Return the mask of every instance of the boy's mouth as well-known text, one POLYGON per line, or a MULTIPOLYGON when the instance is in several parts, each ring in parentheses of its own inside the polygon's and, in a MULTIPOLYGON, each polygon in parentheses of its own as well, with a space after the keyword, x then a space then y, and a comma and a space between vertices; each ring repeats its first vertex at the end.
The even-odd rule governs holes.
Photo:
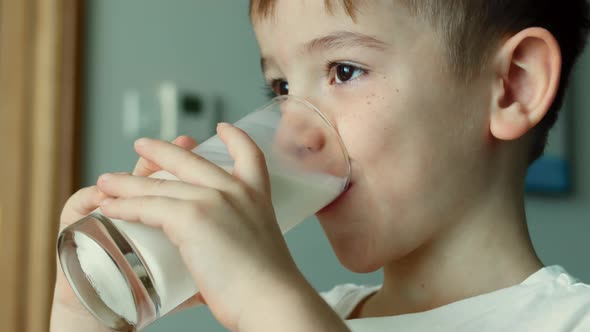
POLYGON ((354 185, 353 182, 350 182, 347 187, 341 194, 325 207, 318 212, 317 215, 319 215, 329 213, 334 211, 340 204, 349 193, 351 189, 354 185))

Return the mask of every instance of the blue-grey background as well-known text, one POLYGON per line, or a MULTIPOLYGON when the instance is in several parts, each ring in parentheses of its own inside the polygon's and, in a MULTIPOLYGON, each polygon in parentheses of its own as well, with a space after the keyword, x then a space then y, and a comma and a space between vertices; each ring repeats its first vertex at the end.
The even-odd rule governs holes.
MULTIPOLYGON (((158 135, 158 117, 157 88, 165 81, 174 82, 181 92, 195 93, 202 97, 205 109, 200 116, 181 114, 179 132, 202 139, 209 136, 215 122, 219 120, 233 122, 265 102, 264 85, 259 65, 259 54, 247 13, 248 1, 208 0, 93 0, 87 2, 85 85, 85 101, 83 127, 83 155, 82 184, 91 185, 101 173, 112 171, 130 171, 137 158, 132 148, 134 138, 158 135), (135 136, 124 133, 124 98, 131 91, 135 91, 141 100, 141 125, 135 136), (214 107, 214 100, 222 100, 222 107, 214 107)), ((527 210, 532 238, 538 253, 546 264, 561 264, 572 273, 590 283, 590 261, 587 257, 590 250, 590 171, 590 130, 586 129, 590 121, 590 97, 583 88, 590 83, 590 53, 586 52, 577 68, 569 100, 570 116, 574 119, 569 127, 574 186, 573 194, 566 196, 528 197, 527 210)), ((316 222, 311 219, 287 235, 288 243, 296 260, 303 272, 318 290, 327 290, 335 284, 346 282, 367 283, 379 283, 380 274, 358 275, 345 271, 338 263, 316 222)), ((148 332, 171 331, 225 331, 214 320, 206 308, 197 308, 162 320, 147 329, 148 332)))

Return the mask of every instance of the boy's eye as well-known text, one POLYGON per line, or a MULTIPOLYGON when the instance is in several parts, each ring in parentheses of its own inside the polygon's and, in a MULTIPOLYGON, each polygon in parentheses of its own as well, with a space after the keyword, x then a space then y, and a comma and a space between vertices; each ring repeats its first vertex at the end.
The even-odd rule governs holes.
POLYGON ((278 79, 272 81, 271 86, 272 91, 277 95, 288 95, 289 93, 289 83, 284 80, 278 79))
POLYGON ((355 79, 359 77, 365 73, 366 71, 353 65, 348 64, 344 64, 333 64, 334 76, 334 82, 337 84, 341 84, 355 79))

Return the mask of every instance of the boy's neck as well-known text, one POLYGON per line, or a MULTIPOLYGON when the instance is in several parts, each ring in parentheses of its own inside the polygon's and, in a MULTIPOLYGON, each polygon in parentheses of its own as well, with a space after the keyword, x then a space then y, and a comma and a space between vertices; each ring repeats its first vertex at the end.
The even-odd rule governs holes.
POLYGON ((354 313, 359 317, 371 317, 390 316, 425 311, 458 301, 518 284, 540 269, 544 266, 535 254, 528 232, 524 208, 523 195, 490 195, 498 199, 489 199, 459 221, 455 222, 442 234, 404 258, 390 263, 384 267, 384 287, 354 313))

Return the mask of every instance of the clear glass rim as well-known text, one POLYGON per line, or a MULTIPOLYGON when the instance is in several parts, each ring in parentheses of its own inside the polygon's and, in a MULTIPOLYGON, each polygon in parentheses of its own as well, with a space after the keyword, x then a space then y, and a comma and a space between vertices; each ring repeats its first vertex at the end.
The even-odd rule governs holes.
POLYGON ((108 218, 98 213, 92 213, 74 224, 70 225, 60 232, 57 243, 57 249, 61 268, 78 299, 91 314, 105 325, 116 331, 129 331, 144 327, 160 317, 160 300, 154 286, 150 272, 137 251, 133 246, 132 242, 127 239, 108 218), (81 232, 92 240, 98 242, 102 248, 110 257, 119 269, 119 273, 125 278, 128 286, 134 295, 135 309, 137 316, 137 322, 130 322, 116 313, 102 301, 89 281, 83 282, 85 277, 77 258, 74 236, 75 232, 81 232), (103 237, 103 241, 99 241, 95 236, 103 237), (96 300, 92 301, 92 294, 96 300))

